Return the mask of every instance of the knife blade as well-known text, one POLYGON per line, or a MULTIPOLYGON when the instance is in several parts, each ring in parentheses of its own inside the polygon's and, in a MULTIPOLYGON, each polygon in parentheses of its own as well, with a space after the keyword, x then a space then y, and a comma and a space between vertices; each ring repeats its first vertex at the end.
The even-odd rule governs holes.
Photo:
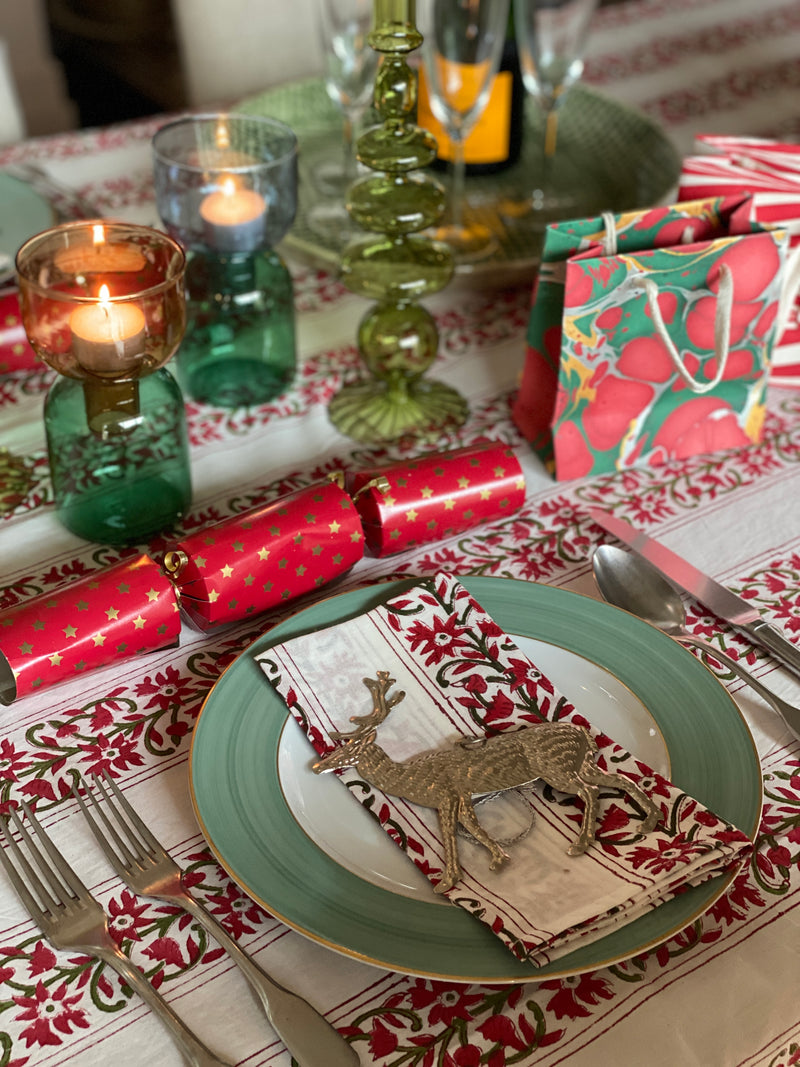
POLYGON ((650 562, 666 577, 710 609, 718 616, 744 633, 753 641, 765 648, 796 675, 800 678, 800 650, 790 642, 762 616, 759 611, 736 594, 695 567, 676 553, 626 521, 597 508, 591 508, 587 511, 595 522, 650 562))

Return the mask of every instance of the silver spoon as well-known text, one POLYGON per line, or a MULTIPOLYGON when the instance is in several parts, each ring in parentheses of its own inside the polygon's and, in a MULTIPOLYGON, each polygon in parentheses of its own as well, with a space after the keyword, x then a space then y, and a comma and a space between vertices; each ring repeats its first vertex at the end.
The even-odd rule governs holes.
POLYGON ((592 563, 595 582, 604 600, 652 624, 680 642, 710 651, 716 659, 749 684, 782 718, 795 737, 800 738, 800 709, 786 702, 763 684, 736 661, 708 642, 694 636, 685 629, 685 613, 681 596, 653 565, 637 554, 609 545, 601 545, 594 551, 592 563))

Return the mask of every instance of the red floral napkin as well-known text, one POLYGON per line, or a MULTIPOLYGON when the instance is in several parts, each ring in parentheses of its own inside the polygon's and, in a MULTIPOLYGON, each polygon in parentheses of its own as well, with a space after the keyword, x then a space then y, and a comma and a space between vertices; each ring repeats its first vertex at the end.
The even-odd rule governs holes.
MULTIPOLYGON (((357 726, 350 719, 370 713, 374 700, 363 679, 377 680, 377 671, 387 671, 396 684, 386 694, 389 713, 375 729, 375 741, 396 765, 422 752, 452 744, 454 735, 486 736, 555 721, 586 727, 598 747, 597 766, 612 768, 640 787, 661 810, 662 822, 646 834, 642 806, 619 789, 601 788, 597 814, 597 839, 581 856, 566 855, 582 823, 583 802, 536 781, 521 794, 534 819, 529 833, 507 849, 511 858, 498 870, 491 870, 489 851, 472 839, 457 838, 462 877, 445 895, 487 924, 518 958, 544 964, 656 906, 688 885, 704 881, 742 860, 751 846, 748 838, 592 728, 563 694, 559 693, 454 577, 442 573, 360 616, 275 646, 255 658, 321 755, 342 744, 330 738, 333 731, 351 732, 357 726), (392 706, 392 696, 402 690, 406 696, 392 706)), ((352 794, 378 814, 384 827, 435 886, 445 866, 443 837, 436 811, 367 786, 352 794)), ((364 762, 360 772, 350 768, 338 773, 347 785, 368 777, 364 762)), ((509 822, 518 815, 519 793, 491 802, 509 805, 509 822)), ((392 767, 393 789, 402 786, 406 770, 392 767)))

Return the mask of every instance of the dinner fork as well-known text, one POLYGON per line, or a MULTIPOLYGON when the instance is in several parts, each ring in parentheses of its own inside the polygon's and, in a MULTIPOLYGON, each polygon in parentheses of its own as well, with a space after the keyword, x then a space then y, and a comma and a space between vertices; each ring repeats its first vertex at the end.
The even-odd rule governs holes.
POLYGON ((280 984, 261 969, 185 886, 182 871, 144 823, 110 776, 95 777, 94 784, 114 814, 119 830, 112 822, 89 784, 83 781, 88 805, 75 787, 73 792, 102 850, 119 876, 135 893, 178 904, 188 912, 218 941, 241 970, 260 1000, 267 1017, 278 1036, 301 1067, 358 1067, 359 1055, 325 1018, 305 1000, 280 984))
POLYGON ((9 816, 0 819, 0 826, 7 847, 0 847, 0 859, 12 884, 31 916, 54 947, 64 950, 82 950, 114 968, 131 988, 140 995, 165 1024, 188 1063, 194 1067, 233 1067, 230 1063, 218 1057, 188 1029, 168 1004, 132 962, 123 954, 110 934, 106 915, 98 901, 92 896, 48 836, 26 803, 22 801, 22 807, 38 841, 38 846, 15 810, 10 808, 10 818, 29 854, 31 863, 19 846, 9 826, 9 816))

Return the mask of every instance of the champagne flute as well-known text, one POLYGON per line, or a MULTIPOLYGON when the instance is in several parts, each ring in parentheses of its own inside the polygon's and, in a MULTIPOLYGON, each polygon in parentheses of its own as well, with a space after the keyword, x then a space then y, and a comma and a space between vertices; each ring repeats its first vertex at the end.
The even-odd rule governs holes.
POLYGON ((541 146, 541 171, 538 185, 534 188, 531 199, 515 211, 507 204, 504 213, 520 215, 532 211, 550 218, 564 217, 577 198, 575 190, 557 190, 554 181, 554 166, 557 148, 560 107, 569 88, 581 78, 583 71, 583 54, 588 38, 590 25, 598 0, 513 0, 515 28, 523 81, 527 90, 538 103, 544 119, 544 134, 541 146))
POLYGON ((496 244, 496 239, 486 225, 465 221, 465 168, 464 143, 485 108, 502 55, 508 18, 509 0, 421 0, 418 23, 424 38, 422 52, 431 112, 445 130, 453 146, 452 182, 445 225, 438 230, 436 236, 450 245, 456 261, 473 261, 489 254, 496 244))
POLYGON ((343 121, 343 154, 340 160, 315 167, 314 180, 322 196, 335 197, 335 202, 317 204, 309 214, 308 222, 319 235, 346 241, 352 226, 343 201, 347 190, 357 176, 357 162, 355 150, 356 131, 370 103, 380 55, 369 46, 367 37, 372 27, 373 0, 317 0, 318 14, 317 22, 323 51, 326 91, 341 113, 343 121))

